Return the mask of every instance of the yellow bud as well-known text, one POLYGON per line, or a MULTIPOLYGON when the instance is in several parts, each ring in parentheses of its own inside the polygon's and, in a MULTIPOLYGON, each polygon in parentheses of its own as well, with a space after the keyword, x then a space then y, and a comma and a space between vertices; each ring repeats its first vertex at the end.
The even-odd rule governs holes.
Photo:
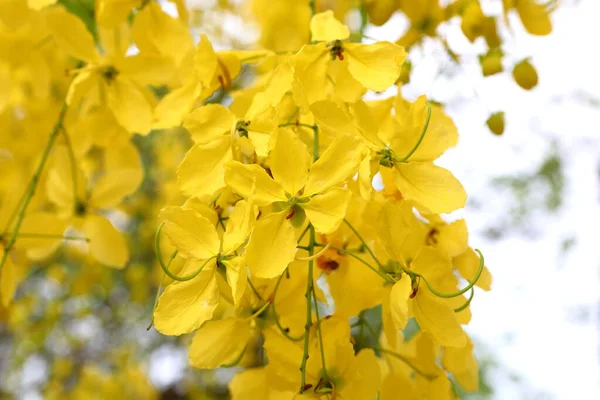
POLYGON ((530 90, 535 87, 538 83, 538 77, 537 72, 533 65, 526 59, 514 66, 513 72, 513 76, 517 84, 521 87, 526 90, 530 90))
POLYGON ((504 112, 495 112, 487 119, 486 123, 491 132, 498 136, 503 134, 505 126, 504 112))
POLYGON ((492 52, 480 57, 480 61, 483 75, 486 76, 494 75, 503 71, 502 60, 502 54, 498 52, 492 52))

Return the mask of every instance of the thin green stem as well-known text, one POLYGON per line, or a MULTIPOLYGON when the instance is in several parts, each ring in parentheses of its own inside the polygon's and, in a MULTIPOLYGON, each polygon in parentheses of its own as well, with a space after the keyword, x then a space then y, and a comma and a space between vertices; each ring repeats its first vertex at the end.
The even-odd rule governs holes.
POLYGON ((419 137, 417 141, 411 150, 403 157, 399 157, 394 153, 394 160, 397 162, 406 162, 417 150, 421 144, 427 131, 430 122, 431 114, 431 105, 427 102, 427 108, 428 106, 426 120, 419 137))
POLYGON ((385 269, 384 268, 382 264, 377 258, 374 253, 360 234, 352 225, 348 220, 344 218, 345 223, 352 231, 361 242, 367 251, 371 256, 373 259, 381 269, 385 269))
POLYGON ((433 380, 433 379, 437 378, 437 375, 433 375, 425 373, 418 368, 409 360, 405 357, 391 350, 376 347, 372 349, 384 354, 388 354, 395 358, 396 358, 403 362, 418 374, 429 380, 433 380))
POLYGON ((77 194, 78 196, 77 185, 78 187, 77 170, 77 164, 71 141, 69 136, 64 126, 61 130, 67 146, 70 162, 72 179, 73 193, 73 199, 74 197, 73 203, 76 208, 79 200, 77 194))
MULTIPOLYGON (((310 227, 310 224, 307 225, 307 226, 299 237, 297 241, 299 244, 308 231, 310 227)), ((303 248, 304 247, 298 246, 299 247, 303 248)))
MULTIPOLYGON (((73 241, 82 241, 89 242, 91 239, 84 237, 68 236, 48 234, 28 233, 19 233, 16 238, 36 238, 59 239, 73 241)), ((4 233, 0 233, 0 237, 2 237, 10 232, 6 232, 4 233)))
POLYGON ((316 0, 309 0, 308 2, 311 13, 311 17, 315 15, 317 10, 316 9, 316 0))
MULTIPOLYGON (((312 325, 312 309, 311 292, 314 290, 313 285, 313 270, 314 260, 310 260, 308 263, 308 271, 306 291, 305 295, 306 301, 306 316, 304 340, 304 346, 302 360, 300 368, 301 374, 301 383, 299 392, 302 393, 306 390, 306 366, 309 355, 309 347, 310 329, 312 325)), ((309 256, 312 256, 314 252, 315 238, 315 232, 314 227, 310 224, 309 248, 309 256)))
POLYGON ((313 129, 314 134, 313 145, 313 162, 316 162, 319 158, 319 130, 318 126, 315 125, 313 129))
POLYGON ((4 253, 0 262, 0 272, 4 265, 15 243, 27 209, 33 197, 42 172, 59 132, 63 125, 68 107, 65 101, 59 113, 58 119, 50 134, 49 139, 43 151, 41 158, 26 190, 26 194, 23 200, 20 211, 17 215, 14 229, 4 249, 4 253))
MULTIPOLYGON (((348 255, 354 258, 369 268, 387 282, 390 283, 395 283, 395 281, 389 276, 385 274, 357 255, 354 253, 346 249, 331 245, 330 244, 330 248, 338 251, 348 255)), ((318 243, 314 246, 321 247, 327 246, 324 244, 320 244, 318 243)))
POLYGON ((458 313, 462 311, 468 307, 472 301, 474 297, 474 293, 475 293, 474 289, 472 286, 470 295, 469 297, 465 303, 459 307, 454 309, 454 313, 458 313))
POLYGON ((423 280, 431 292, 438 297, 443 298, 452 298, 457 297, 465 293, 475 285, 479 279, 481 275, 484 268, 484 259, 483 255, 480 250, 476 249, 474 250, 479 254, 480 260, 480 264, 476 274, 472 281, 464 288, 456 292, 452 293, 442 293, 433 288, 429 282, 420 274, 414 272, 408 269, 404 269, 406 273, 411 276, 416 276, 423 280))
POLYGON ((297 127, 301 127, 313 130, 317 127, 315 125, 311 125, 303 123, 293 122, 289 122, 287 123, 283 123, 278 125, 278 127, 288 127, 292 126, 297 127))
POLYGON ((317 333, 319 341, 321 360, 323 372, 323 376, 328 383, 330 380, 327 369, 326 364, 324 350, 323 340, 321 328, 321 323, 318 309, 318 305, 314 286, 312 292, 312 296, 314 303, 315 309, 316 323, 317 333))
MULTIPOLYGON (((162 287, 164 284, 165 277, 168 276, 163 271, 163 275, 156 294, 154 303, 153 308, 153 313, 156 308, 157 308, 158 302, 162 287)), ((166 268, 169 269, 173 260, 174 260, 178 252, 175 250, 172 254, 166 268)), ((150 330, 153 324, 154 320, 154 315, 152 312, 152 317, 150 322, 146 330, 150 330)))
POLYGON ((247 277, 247 282, 249 286, 255 295, 260 301, 264 301, 264 300, 251 281, 250 277, 247 277))
POLYGON ((275 301, 276 295, 280 284, 284 274, 282 273, 279 277, 276 283, 273 293, 271 297, 271 305, 275 322, 277 326, 281 332, 288 340, 293 341, 299 341, 304 339, 304 334, 298 337, 291 336, 288 332, 289 332, 289 328, 286 328, 282 326, 279 320, 279 317, 276 310, 275 301))
MULTIPOLYGON (((209 262, 217 257, 216 255, 212 256, 204 261, 204 263, 195 271, 188 275, 182 276, 178 276, 170 272, 167 266, 165 266, 162 260, 160 252, 160 234, 166 222, 162 222, 156 233, 155 238, 155 254, 158 261, 165 274, 174 280, 179 281, 188 281, 194 278, 201 273, 204 268, 209 262)), ((173 259, 177 252, 177 250, 172 254, 171 259, 173 259)))

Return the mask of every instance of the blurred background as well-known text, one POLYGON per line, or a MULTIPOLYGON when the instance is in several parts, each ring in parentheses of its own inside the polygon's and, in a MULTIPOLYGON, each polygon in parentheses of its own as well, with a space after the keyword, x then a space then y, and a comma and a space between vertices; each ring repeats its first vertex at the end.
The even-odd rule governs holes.
MULTIPOLYGON (((502 42, 501 70, 484 77, 482 56, 490 55, 485 40, 470 41, 463 32, 459 18, 439 25, 437 33, 444 41, 427 37, 411 48, 409 58, 413 68, 401 92, 411 100, 424 93, 432 100, 443 103, 462 135, 458 145, 439 160, 458 177, 470 195, 467 208, 450 217, 466 217, 472 246, 482 249, 494 281, 490 292, 477 291, 471 307, 474 316, 467 329, 474 341, 481 370, 480 392, 464 396, 470 399, 600 399, 600 262, 597 231, 600 225, 600 134, 597 122, 600 112, 600 60, 593 46, 586 46, 600 36, 600 3, 596 0, 566 0, 552 5, 552 34, 545 36, 528 35, 515 12, 508 16, 510 24, 497 25, 502 42), (529 91, 514 83, 513 67, 526 58, 536 68, 540 83, 529 91), (503 133, 494 135, 485 122, 496 112, 505 112, 503 133)), ((129 198, 110 218, 128 232, 132 258, 126 270, 118 271, 98 265, 74 248, 62 248, 51 260, 35 265, 19 289, 11 309, 0 322, 0 398, 60 398, 65 384, 77 386, 73 398, 88 398, 94 391, 99 398, 189 398, 208 399, 227 398, 227 382, 236 369, 203 372, 189 368, 186 350, 190 337, 170 338, 147 329, 160 276, 152 248, 158 210, 165 204, 180 201, 174 171, 189 145, 186 134, 175 131, 134 138, 148 171, 141 191, 129 198)), ((253 2, 217 0, 189 0, 188 5, 194 33, 206 33, 218 48, 247 48, 262 36, 255 17, 268 2, 253 2)), ((409 20, 398 11, 382 26, 367 25, 364 40, 397 40, 408 30, 409 20)), ((481 0, 481 8, 487 16, 502 18, 502 1, 481 0)), ((346 14, 347 24, 356 26, 360 19, 357 11, 346 14)), ((176 17, 176 3, 162 2, 163 8, 176 17)), ((244 71, 237 85, 251 78, 253 71, 244 71)), ((82 0, 78 3, 93 10, 93 1, 82 0)), ((223 93, 216 101, 229 101, 223 93)))

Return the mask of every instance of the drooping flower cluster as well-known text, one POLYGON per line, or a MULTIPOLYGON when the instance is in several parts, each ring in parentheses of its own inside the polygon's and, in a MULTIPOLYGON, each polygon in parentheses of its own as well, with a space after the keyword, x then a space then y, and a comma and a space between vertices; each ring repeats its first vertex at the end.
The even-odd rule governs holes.
MULTIPOLYGON (((173 280, 158 299, 153 321, 157 330, 170 336, 196 332, 190 347, 190 364, 204 369, 236 365, 258 337, 268 362, 240 373, 230 385, 234 398, 249 398, 257 393, 345 398, 394 398, 398 385, 419 394, 437 390, 450 396, 449 372, 468 390, 476 388, 477 366, 472 355, 472 345, 461 325, 470 321, 469 300, 463 296, 476 283, 489 290, 490 279, 481 259, 469 247, 464 220, 448 224, 439 216, 465 206, 466 192, 451 173, 433 162, 458 140, 456 128, 440 107, 428 104, 424 96, 411 103, 399 94, 382 100, 366 101, 361 98, 369 90, 382 92, 396 83, 406 54, 402 47, 388 42, 365 44, 348 42, 349 30, 328 11, 311 19, 312 41, 297 52, 234 54, 240 64, 250 57, 270 66, 254 87, 235 93, 230 107, 214 104, 200 106, 184 117, 183 124, 195 142, 178 168, 179 186, 189 198, 183 206, 168 206, 161 211, 157 238, 158 256, 167 275, 173 280), (367 310, 381 305, 383 328, 375 346, 351 342, 351 321, 367 310), (422 332, 407 343, 401 334, 412 317, 422 332), (380 359, 405 361, 400 370, 381 364, 380 359), (373 177, 380 176, 384 190, 373 190, 373 177), (168 263, 162 261, 161 248, 171 249, 168 263), (459 290, 459 276, 471 283, 459 290), (442 368, 436 364, 444 348, 442 368)), ((203 37, 197 48, 197 58, 219 61, 220 56, 203 37)), ((213 70, 204 63, 197 70, 200 81, 212 81, 213 70)), ((369 321, 360 317, 357 324, 363 329, 369 321)))

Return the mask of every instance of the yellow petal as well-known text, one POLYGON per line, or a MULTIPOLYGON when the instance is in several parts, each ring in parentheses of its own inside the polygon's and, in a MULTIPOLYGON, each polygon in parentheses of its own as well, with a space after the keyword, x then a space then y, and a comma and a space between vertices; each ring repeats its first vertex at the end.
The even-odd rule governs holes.
POLYGON ((215 261, 207 266, 196 278, 186 281, 177 281, 167 286, 159 299, 157 307, 154 312, 154 323, 156 330, 166 335, 176 336, 191 332, 197 329, 205 322, 211 319, 219 301, 219 292, 215 275, 215 261))
POLYGON ((444 350, 442 360, 444 368, 451 372, 462 388, 468 392, 474 392, 478 390, 479 384, 479 367, 473 353, 473 345, 470 339, 467 336, 467 345, 461 348, 448 348, 444 350))
POLYGON ((122 62, 125 61, 124 57, 132 41, 131 38, 131 30, 129 24, 122 21, 115 26, 108 28, 97 24, 97 30, 99 41, 102 45, 103 55, 108 58, 112 59, 119 62, 119 71, 122 71, 122 62))
POLYGON ((151 106, 141 89, 132 82, 126 79, 116 78, 107 85, 107 99, 109 107, 120 124, 131 133, 147 134, 151 129, 152 115, 152 111, 151 106))
POLYGON ((452 258, 464 253, 468 248, 468 232, 465 220, 461 219, 453 222, 449 224, 437 225, 433 228, 439 232, 437 239, 436 247, 452 258))
POLYGON ((397 261, 405 261, 410 258, 412 259, 423 243, 424 235, 423 228, 419 229, 421 224, 416 218, 412 210, 412 206, 407 202, 391 203, 385 205, 379 214, 377 224, 378 236, 388 253, 397 261))
POLYGON ((226 268, 226 274, 227 282, 231 290, 231 294, 234 306, 239 306, 242 296, 243 296, 247 286, 247 282, 248 278, 246 262, 244 257, 238 256, 230 260, 222 261, 226 268))
POLYGON ((441 250, 428 246, 422 246, 411 264, 411 269, 425 277, 432 285, 435 288, 442 291, 445 289, 441 286, 450 282, 451 284, 449 288, 451 290, 455 288, 452 270, 452 265, 450 260, 441 250))
POLYGON ((319 43, 315 45, 306 45, 293 57, 295 82, 293 83, 294 91, 294 99, 298 104, 302 105, 306 103, 311 104, 317 101, 324 99, 329 89, 330 84, 327 79, 327 73, 328 65, 330 61, 328 51, 324 43, 319 43))
POLYGON ((235 123, 236 119, 232 112, 227 108, 219 104, 209 104, 196 109, 185 117, 182 125, 187 129, 195 143, 207 143, 222 136, 226 133, 229 134, 235 123))
POLYGON ((71 56, 77 59, 91 63, 97 59, 97 53, 93 37, 87 29, 82 21, 74 15, 68 12, 62 7, 53 7, 45 11, 47 26, 60 48, 67 52, 71 56))
POLYGON ((372 349, 365 348, 365 349, 360 350, 356 357, 357 364, 360 375, 360 380, 353 385, 353 389, 356 390, 355 394, 357 399, 374 399, 376 398, 381 385, 381 374, 378 362, 378 359, 372 349))
POLYGON ((143 178, 143 170, 140 156, 136 147, 130 141, 126 141, 117 146, 113 145, 108 147, 105 152, 104 165, 107 173, 99 179, 93 190, 89 205, 99 208, 107 208, 115 206, 122 201, 124 197, 133 193, 138 189, 142 182, 143 178))
POLYGON ((413 312, 422 331, 431 334, 436 343, 443 346, 454 347, 463 347, 466 343, 466 336, 459 323, 453 309, 442 300, 436 297, 423 287, 419 290, 413 302, 413 312))
POLYGON ((317 161, 311 167, 304 193, 305 196, 323 192, 332 187, 343 183, 357 172, 366 150, 360 138, 347 136, 340 136, 329 146, 317 161))
POLYGON ((340 225, 346 214, 346 210, 351 198, 351 192, 347 189, 337 187, 333 187, 324 193, 314 196, 306 203, 299 204, 305 211, 308 218, 319 233, 326 234, 334 232, 340 225))
POLYGON ((90 253, 96 260, 105 265, 117 268, 123 268, 129 260, 129 252, 126 241, 122 234, 114 228, 112 224, 105 217, 94 214, 88 214, 85 218, 82 228, 84 235, 89 239, 88 246, 90 253))
MULTIPOLYGON (((395 109, 396 133, 391 141, 390 146, 400 157, 406 156, 418 141, 426 122, 427 110, 427 100, 425 96, 420 96, 414 103, 405 106, 398 95, 395 109)), ((431 117, 425 134, 422 141, 409 160, 414 162, 419 161, 433 161, 443 154, 446 150, 456 145, 458 141, 458 131, 452 120, 447 116, 439 106, 435 105, 431 105, 431 117)))
POLYGON ((186 154, 177 171, 179 186, 183 194, 189 197, 198 197, 209 196, 213 194, 218 190, 225 186, 224 176, 225 164, 231 159, 230 142, 229 137, 223 137, 204 144, 200 143, 193 146, 186 154))
POLYGON ((197 331, 193 339, 189 349, 189 357, 190 363, 194 368, 212 369, 235 362, 239 358, 241 353, 245 350, 251 335, 251 328, 249 322, 242 319, 234 318, 229 318, 221 320, 208 322, 197 331))
POLYGON ((278 131, 276 144, 270 155, 270 168, 275 180, 281 183, 286 192, 293 196, 297 194, 304 186, 307 179, 310 162, 310 157, 305 144, 296 136, 292 129, 287 129, 283 128, 278 131))
POLYGON ((412 162, 396 164, 395 185, 405 199, 417 202, 428 210, 433 213, 449 213, 465 206, 467 197, 466 193, 461 183, 447 170, 430 163, 412 162))
POLYGON ((205 87, 210 87, 212 81, 218 66, 218 59, 216 54, 213 49, 212 44, 204 34, 202 34, 195 53, 194 58, 196 73, 199 80, 205 87))
POLYGON ((344 40, 349 38, 350 34, 348 27, 335 18, 333 11, 329 10, 314 15, 311 20, 310 23, 311 38, 313 41, 328 42, 336 40, 344 40))
POLYGON ((401 67, 407 55, 403 47, 386 41, 367 45, 350 43, 344 44, 344 50, 347 55, 349 73, 366 88, 375 91, 384 91, 394 84, 399 77, 401 72, 401 67))
POLYGON ((196 79, 191 79, 182 86, 176 89, 172 90, 161 99, 154 110, 153 123, 152 127, 155 129, 166 129, 180 125, 183 118, 193 106, 200 95, 202 87, 196 79))
POLYGON ((50 5, 56 4, 57 0, 27 0, 27 3, 28 7, 34 10, 38 11, 50 5))
POLYGON ((169 15, 164 11, 159 3, 153 2, 148 2, 141 10, 136 13, 132 29, 133 37, 136 44, 142 53, 159 54, 173 58, 177 64, 193 47, 193 41, 188 26, 180 20, 169 15))
MULTIPOLYGON (((7 308, 11 302, 15 292, 18 286, 25 276, 26 269, 21 266, 16 266, 12 261, 9 254, 0 272, 0 305, 7 308)), ((0 259, 4 258, 4 248, 0 246, 0 259)))
POLYGON ((398 393, 402 393, 402 400, 417 400, 420 398, 413 383, 414 382, 407 377, 401 374, 394 375, 390 373, 384 379, 382 383, 381 394, 380 400, 397 400, 398 396, 398 393))
POLYGON ((48 256, 58 248, 62 241, 61 237, 67 226, 66 222, 60 219, 55 213, 45 212, 35 212, 24 216, 19 234, 24 237, 17 238, 17 247, 27 249, 27 254, 30 259, 42 259, 48 256), (37 235, 41 235, 42 237, 27 237, 27 233, 37 235), (55 236, 53 237, 43 237, 45 235, 55 236))
POLYGON ((254 194, 250 193, 249 201, 242 200, 237 202, 227 221, 226 231, 223 235, 223 239, 222 252, 226 254, 232 253, 238 249, 246 240, 251 231, 252 225, 255 221, 256 215, 254 204, 254 194))
POLYGON ((516 4, 516 9, 525 28, 530 34, 543 36, 552 33, 552 23, 548 12, 545 5, 536 3, 534 0, 519 0, 516 4))
POLYGON ((144 0, 96 0, 96 13, 99 24, 105 27, 110 28, 114 27, 126 21, 128 15, 132 12, 134 8, 140 7, 144 0))
POLYGON ((123 58, 119 61, 118 68, 121 74, 125 75, 139 85, 149 85, 158 86, 165 85, 170 82, 174 74, 174 65, 171 60, 158 55, 140 54, 133 56, 123 58))
POLYGON ((296 238, 294 229, 291 223, 286 219, 287 211, 272 214, 267 217, 259 219, 256 223, 248 244, 246 250, 246 260, 252 274, 254 276, 267 279, 276 277, 280 275, 295 257, 296 245, 296 238))
POLYGON ((162 209, 159 215, 160 220, 166 222, 163 231, 177 248, 180 254, 183 258, 202 260, 214 256, 219 253, 220 240, 216 230, 209 220, 204 217, 194 210, 171 206, 162 209))
POLYGON ((256 164, 245 165, 233 160, 225 165, 225 182, 232 190, 247 199, 250 195, 253 185, 255 185, 255 194, 254 201, 259 206, 266 206, 278 201, 288 201, 283 188, 278 182, 269 177, 265 170, 256 164))
POLYGON ((408 320, 408 302, 412 289, 411 280, 409 276, 403 275, 401 279, 393 285, 390 294, 390 310, 396 331, 405 329, 408 320))
MULTIPOLYGON (((462 277, 470 281, 473 281, 480 264, 480 259, 473 249, 470 248, 459 256, 454 258, 453 261, 455 267, 460 273, 462 277)), ((483 271, 476 285, 482 289, 488 291, 491 289, 492 277, 488 269, 484 266, 483 271)))

